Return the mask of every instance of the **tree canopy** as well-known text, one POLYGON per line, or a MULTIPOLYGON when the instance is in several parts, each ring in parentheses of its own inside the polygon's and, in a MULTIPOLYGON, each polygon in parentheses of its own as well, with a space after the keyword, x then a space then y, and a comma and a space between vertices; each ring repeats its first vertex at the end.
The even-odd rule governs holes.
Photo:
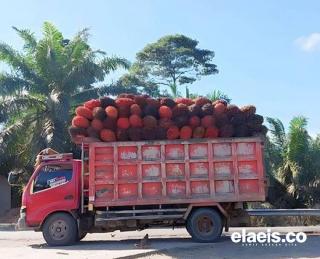
POLYGON ((161 38, 156 42, 146 45, 141 51, 136 54, 136 60, 133 64, 130 70, 131 79, 139 80, 139 83, 146 82, 145 84, 155 86, 168 86, 174 96, 178 95, 178 86, 192 84, 202 76, 212 75, 218 73, 217 66, 212 61, 215 55, 213 51, 205 49, 198 48, 199 42, 186 36, 179 34, 174 35, 168 35, 161 38))
POLYGON ((43 23, 43 34, 41 39, 36 39, 34 34, 26 29, 13 28, 24 42, 23 49, 19 52, 6 43, 0 43, 0 60, 9 66, 12 72, 0 72, 0 122, 3 126, 0 136, 0 163, 3 173, 8 170, 21 168, 26 169, 32 167, 35 155, 43 148, 50 147, 59 151, 70 151, 70 145, 67 128, 70 122, 71 107, 88 99, 97 97, 108 90, 108 86, 97 85, 98 82, 103 82, 106 75, 120 67, 129 68, 129 62, 125 59, 114 56, 110 58, 104 51, 92 49, 88 42, 88 29, 81 30, 71 39, 66 39, 52 23, 47 22, 43 23))

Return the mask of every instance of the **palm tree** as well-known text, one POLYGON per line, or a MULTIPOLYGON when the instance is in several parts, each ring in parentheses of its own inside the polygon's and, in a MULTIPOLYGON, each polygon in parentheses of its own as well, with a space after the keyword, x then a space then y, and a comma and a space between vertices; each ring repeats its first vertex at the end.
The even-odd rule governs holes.
POLYGON ((51 23, 45 22, 43 26, 43 37, 38 41, 30 30, 13 28, 24 41, 23 50, 18 52, 6 43, 0 43, 0 60, 8 65, 11 69, 11 73, 5 72, 0 73, 0 122, 2 129, 0 135, 0 165, 3 170, 31 167, 35 156, 42 148, 50 147, 60 151, 66 151, 71 148, 67 130, 67 126, 70 121, 71 107, 90 98, 95 98, 107 91, 108 86, 97 86, 96 83, 104 81, 106 75, 120 67, 129 68, 128 60, 117 57, 109 57, 102 50, 93 50, 88 43, 88 29, 81 30, 70 40, 63 37, 62 33, 51 23))
POLYGON ((269 160, 269 170, 273 170, 273 175, 285 186, 288 192, 295 200, 295 207, 310 206, 320 199, 319 191, 315 192, 316 187, 320 187, 320 172, 319 168, 320 152, 320 145, 317 139, 313 140, 309 135, 306 128, 307 126, 307 120, 304 116, 293 117, 289 125, 289 130, 287 134, 281 121, 277 119, 267 118, 267 121, 269 125, 270 141, 267 145, 267 157, 269 160))

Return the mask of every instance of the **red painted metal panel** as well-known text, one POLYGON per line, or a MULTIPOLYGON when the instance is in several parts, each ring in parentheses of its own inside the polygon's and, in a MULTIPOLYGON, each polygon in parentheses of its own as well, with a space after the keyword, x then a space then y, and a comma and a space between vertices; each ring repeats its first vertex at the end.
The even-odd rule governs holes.
POLYGON ((150 141, 132 142, 94 143, 89 144, 89 176, 89 192, 93 204, 98 207, 103 206, 114 206, 181 203, 204 202, 262 201, 265 199, 263 162, 262 151, 263 145, 260 138, 207 139, 184 141, 180 140, 166 141, 150 141))
POLYGON ((148 199, 149 198, 160 198, 162 193, 162 187, 160 182, 150 182, 148 183, 143 183, 142 191, 143 197, 144 198, 148 199))

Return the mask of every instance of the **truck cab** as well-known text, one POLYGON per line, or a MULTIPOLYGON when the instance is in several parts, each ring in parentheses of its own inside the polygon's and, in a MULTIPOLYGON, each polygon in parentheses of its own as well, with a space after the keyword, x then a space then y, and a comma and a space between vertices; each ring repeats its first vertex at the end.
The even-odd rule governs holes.
MULTIPOLYGON (((17 226, 18 230, 29 229, 33 229, 37 231, 41 231, 45 222, 54 213, 60 212, 59 213, 68 215, 76 219, 76 217, 80 202, 81 174, 81 160, 74 160, 72 154, 64 154, 44 155, 40 156, 40 163, 37 165, 24 190, 22 198, 22 203, 19 220, 17 226)), ((51 228, 51 232, 62 233, 63 231, 63 223, 61 220, 57 220, 51 228)))

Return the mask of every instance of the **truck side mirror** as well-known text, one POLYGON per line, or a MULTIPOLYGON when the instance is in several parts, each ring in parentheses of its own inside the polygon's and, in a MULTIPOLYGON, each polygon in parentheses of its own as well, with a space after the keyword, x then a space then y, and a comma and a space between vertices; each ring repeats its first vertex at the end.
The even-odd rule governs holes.
POLYGON ((13 171, 9 173, 8 177, 8 181, 9 185, 14 186, 20 185, 18 183, 19 176, 20 174, 19 172, 15 172, 13 171))

